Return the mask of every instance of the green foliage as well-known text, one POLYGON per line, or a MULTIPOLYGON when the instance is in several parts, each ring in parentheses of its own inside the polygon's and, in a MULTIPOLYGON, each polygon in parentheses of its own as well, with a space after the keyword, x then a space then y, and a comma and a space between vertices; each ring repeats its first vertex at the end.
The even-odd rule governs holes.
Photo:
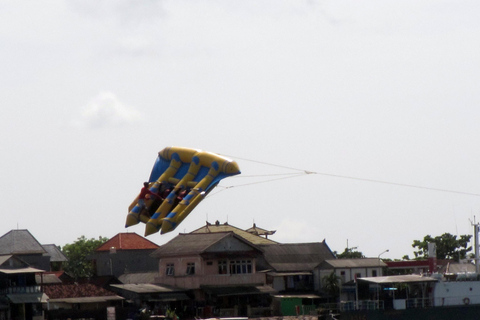
POLYGON ((365 257, 362 252, 356 251, 357 247, 353 247, 351 248, 345 248, 344 252, 340 253, 340 254, 335 251, 332 253, 339 259, 348 259, 359 258, 363 258, 365 257))
POLYGON ((328 275, 324 276, 322 280, 324 284, 323 288, 326 293, 330 296, 334 298, 338 297, 340 292, 340 278, 334 271, 328 275))
POLYGON ((423 241, 417 240, 413 241, 412 247, 418 249, 414 252, 416 259, 421 259, 428 258, 428 243, 435 243, 436 247, 437 259, 452 259, 457 260, 465 258, 467 253, 472 250, 472 246, 467 246, 472 236, 470 235, 461 235, 458 240, 456 235, 452 235, 449 233, 445 233, 442 235, 434 238, 429 235, 424 237, 423 241))
POLYGON ((64 271, 76 279, 83 277, 92 277, 95 273, 95 267, 93 261, 89 260, 89 256, 93 254, 95 249, 104 243, 109 239, 101 236, 97 239, 92 238, 87 240, 82 234, 74 243, 65 245, 62 250, 68 260, 64 267, 64 271))

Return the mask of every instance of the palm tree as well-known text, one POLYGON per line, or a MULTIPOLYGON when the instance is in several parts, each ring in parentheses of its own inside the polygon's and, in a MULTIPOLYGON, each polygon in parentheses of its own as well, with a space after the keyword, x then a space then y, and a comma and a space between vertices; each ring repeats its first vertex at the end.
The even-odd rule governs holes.
POLYGON ((332 297, 333 297, 335 301, 339 295, 340 291, 340 277, 333 271, 328 275, 324 276, 322 280, 324 284, 323 288, 328 295, 332 297))

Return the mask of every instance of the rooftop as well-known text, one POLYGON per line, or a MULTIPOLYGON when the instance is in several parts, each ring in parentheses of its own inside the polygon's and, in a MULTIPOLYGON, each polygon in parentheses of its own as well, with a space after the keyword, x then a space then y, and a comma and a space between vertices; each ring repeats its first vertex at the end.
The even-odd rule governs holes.
POLYGON ((109 251, 113 246, 117 250, 147 250, 156 249, 160 247, 158 245, 135 233, 120 233, 110 239, 95 250, 96 252, 109 251))
POLYGON ((0 238, 0 255, 17 254, 43 254, 47 252, 37 240, 33 237, 29 231, 25 229, 20 230, 12 230, 7 233, 0 238))
POLYGON ((304 270, 312 271, 317 266, 325 260, 334 258, 333 254, 324 240, 323 242, 307 243, 278 244, 274 245, 260 246, 264 252, 264 256, 269 265, 273 267, 278 272, 301 271, 306 271, 304 270))
POLYGON ((206 233, 229 232, 233 232, 237 235, 241 237, 251 243, 257 245, 262 245, 277 244, 277 242, 246 231, 236 227, 232 226, 227 223, 221 224, 218 221, 214 224, 208 223, 204 226, 191 232, 192 233, 206 233))
MULTIPOLYGON (((260 252, 261 250, 233 232, 216 232, 214 233, 198 233, 180 234, 158 249, 151 256, 158 257, 206 253, 208 249, 213 248, 214 245, 227 238, 232 238, 248 247, 248 250, 255 250, 260 252)), ((226 252, 231 251, 230 248, 221 248, 221 252, 226 252)), ((242 251, 238 246, 235 251, 242 251)))

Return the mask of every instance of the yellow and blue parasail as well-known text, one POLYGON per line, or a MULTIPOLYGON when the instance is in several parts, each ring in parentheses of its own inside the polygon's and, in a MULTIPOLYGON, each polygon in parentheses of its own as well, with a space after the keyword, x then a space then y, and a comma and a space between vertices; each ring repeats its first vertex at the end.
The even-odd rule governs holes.
POLYGON ((130 204, 126 222, 126 227, 138 224, 140 222, 145 223, 145 237, 159 231, 163 234, 174 230, 221 180, 227 177, 240 174, 239 166, 235 161, 214 153, 182 147, 168 147, 159 152, 149 179, 149 190, 155 195, 145 200, 145 206, 139 203, 139 196, 130 204))

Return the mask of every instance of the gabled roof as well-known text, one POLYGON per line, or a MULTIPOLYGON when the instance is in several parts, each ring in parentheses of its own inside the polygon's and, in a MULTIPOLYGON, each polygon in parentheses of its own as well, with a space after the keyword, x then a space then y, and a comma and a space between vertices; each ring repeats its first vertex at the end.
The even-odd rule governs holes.
POLYGON ((324 240, 323 242, 309 243, 303 243, 281 244, 262 246, 261 247, 264 251, 264 256, 269 265, 277 272, 300 271, 311 271, 326 259, 331 259, 335 257, 324 240))
POLYGON ((22 268, 29 267, 29 264, 24 261, 18 257, 13 255, 1 255, 0 258, 0 268, 3 269, 7 269, 22 268))
MULTIPOLYGON (((213 247, 216 244, 229 237, 234 238, 250 248, 248 249, 261 252, 261 250, 241 237, 232 232, 216 232, 214 233, 198 233, 180 234, 176 237, 155 251, 152 255, 154 257, 178 256, 185 255, 198 255, 207 252, 209 248, 213 247)), ((222 253, 231 252, 235 251, 227 247, 222 249, 222 253)))
POLYGON ((268 230, 261 228, 257 227, 255 223, 254 223, 252 227, 248 229, 244 230, 247 232, 256 235, 260 236, 265 235, 265 236, 272 235, 277 231, 275 230, 268 230))
POLYGON ((340 268, 355 268, 378 267, 385 267, 388 265, 382 261, 378 258, 359 258, 355 259, 329 259, 324 261, 319 267, 323 269, 340 268))
POLYGON ((68 260, 61 250, 54 244, 48 244, 46 245, 42 245, 43 249, 47 252, 46 254, 50 256, 50 262, 64 262, 68 260))
POLYGON ((46 252, 39 242, 33 237, 29 231, 24 229, 25 230, 12 230, 1 237, 0 238, 0 255, 11 254, 42 254, 46 253, 46 252))
POLYGON ((228 223, 220 224, 218 221, 214 224, 208 223, 204 226, 191 232, 192 233, 206 233, 229 232, 233 232, 237 235, 243 238, 249 242, 256 245, 263 245, 276 244, 277 242, 259 236, 230 225, 228 223))
POLYGON ((53 284, 44 286, 44 293, 46 293, 50 299, 72 298, 89 297, 95 297, 116 296, 115 293, 89 283, 77 283, 73 284, 53 284))
POLYGON ((160 247, 156 244, 135 233, 119 233, 100 246, 95 250, 96 252, 109 251, 113 246, 117 250, 147 250, 156 249, 160 247))

